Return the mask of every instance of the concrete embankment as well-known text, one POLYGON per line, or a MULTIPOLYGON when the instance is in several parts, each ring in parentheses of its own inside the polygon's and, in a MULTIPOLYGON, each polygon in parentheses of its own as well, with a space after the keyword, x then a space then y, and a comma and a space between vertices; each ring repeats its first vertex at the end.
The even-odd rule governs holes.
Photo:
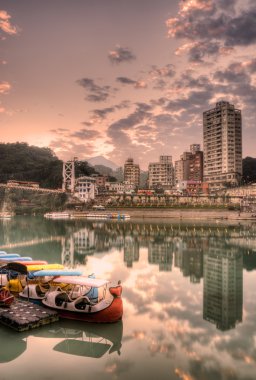
POLYGON ((147 218, 151 219, 154 218, 163 219, 168 218, 173 219, 204 220, 214 220, 218 219, 223 220, 255 220, 256 222, 256 217, 253 217, 251 213, 240 212, 236 211, 222 210, 211 209, 213 210, 199 209, 171 209, 153 208, 149 209, 143 208, 123 208, 121 209, 111 209, 111 212, 120 212, 129 214, 133 218, 147 218))

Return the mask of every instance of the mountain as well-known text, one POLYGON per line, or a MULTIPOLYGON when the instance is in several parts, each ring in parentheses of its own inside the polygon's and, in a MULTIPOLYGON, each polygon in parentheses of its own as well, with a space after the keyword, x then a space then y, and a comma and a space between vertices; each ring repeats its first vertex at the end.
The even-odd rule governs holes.
POLYGON ((95 156, 97 157, 93 157, 85 160, 89 163, 89 164, 93 166, 98 165, 103 165, 103 166, 111 168, 113 170, 115 170, 119 167, 115 163, 110 160, 109 160, 102 156, 95 156))

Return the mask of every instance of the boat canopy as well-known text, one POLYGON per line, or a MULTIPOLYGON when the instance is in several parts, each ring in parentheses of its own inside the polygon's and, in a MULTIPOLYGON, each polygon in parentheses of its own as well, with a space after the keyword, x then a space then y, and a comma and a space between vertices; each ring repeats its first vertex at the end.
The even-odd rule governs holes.
POLYGON ((53 269, 50 269, 46 270, 41 270, 33 272, 30 272, 30 276, 33 278, 34 277, 55 276, 78 276, 82 275, 82 273, 81 271, 73 270, 53 269))
POLYGON ((53 282, 64 283, 78 285, 92 287, 98 288, 103 286, 110 282, 108 280, 93 278, 82 276, 71 276, 73 277, 67 276, 61 276, 54 279, 53 282))
POLYGON ((5 266, 7 270, 9 270, 17 272, 21 274, 27 274, 27 269, 26 265, 22 264, 23 263, 12 262, 10 263, 9 263, 5 266))

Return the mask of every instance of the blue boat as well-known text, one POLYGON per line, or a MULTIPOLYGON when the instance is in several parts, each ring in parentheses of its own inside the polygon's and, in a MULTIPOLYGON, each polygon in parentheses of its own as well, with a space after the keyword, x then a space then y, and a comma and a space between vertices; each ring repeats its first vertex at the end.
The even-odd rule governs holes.
POLYGON ((8 253, 10 254, 4 253, 6 254, 2 253, 0 255, 0 260, 2 260, 2 258, 5 259, 12 258, 16 258, 16 260, 19 256, 20 258, 20 255, 15 253, 8 253))
POLYGON ((28 278, 31 279, 35 278, 36 277, 43 277, 47 276, 51 277, 62 276, 81 276, 82 274, 82 272, 81 271, 71 270, 53 269, 49 269, 47 270, 41 270, 33 272, 29 272, 28 274, 28 278))
POLYGON ((17 261, 21 262, 32 261, 32 258, 30 257, 25 257, 13 256, 15 257, 7 256, 9 257, 4 257, 0 258, 0 261, 5 262, 13 262, 17 261))

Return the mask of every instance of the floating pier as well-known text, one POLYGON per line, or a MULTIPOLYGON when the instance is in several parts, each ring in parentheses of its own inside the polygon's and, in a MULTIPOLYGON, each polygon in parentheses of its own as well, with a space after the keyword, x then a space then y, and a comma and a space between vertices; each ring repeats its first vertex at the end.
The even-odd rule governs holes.
POLYGON ((59 317, 57 312, 46 308, 42 306, 37 305, 27 301, 15 300, 13 304, 8 308, 0 308, 0 323, 9 327, 17 331, 24 331, 36 328, 59 320, 59 317))

